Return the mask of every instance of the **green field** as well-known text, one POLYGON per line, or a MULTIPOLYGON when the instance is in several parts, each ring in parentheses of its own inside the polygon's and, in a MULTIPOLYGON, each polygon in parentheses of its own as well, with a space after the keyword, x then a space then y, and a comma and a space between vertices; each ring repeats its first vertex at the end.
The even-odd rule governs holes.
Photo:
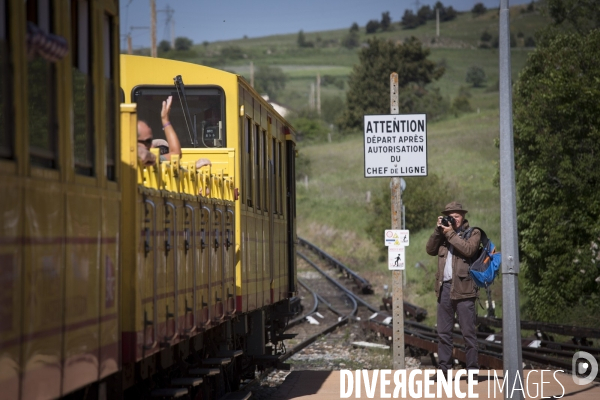
MULTIPOLYGON (((479 66, 486 72, 487 80, 483 88, 470 88, 472 112, 458 116, 448 115, 437 121, 428 123, 428 157, 429 171, 436 174, 455 188, 458 198, 469 210, 467 217, 473 225, 483 227, 495 243, 500 246, 500 228, 499 189, 492 184, 498 167, 499 151, 493 143, 499 136, 498 49, 479 49, 480 35, 486 30, 497 37, 498 27, 497 8, 477 18, 468 13, 461 14, 453 21, 442 23, 440 38, 435 37, 435 24, 431 21, 415 30, 403 30, 395 23, 392 31, 370 35, 361 26, 360 39, 364 44, 370 36, 375 36, 399 42, 410 36, 417 36, 431 51, 430 59, 445 66, 445 73, 440 80, 430 84, 429 88, 438 88, 448 102, 457 96, 460 88, 467 85, 465 78, 468 67, 479 66)), ((379 303, 384 286, 391 281, 386 264, 380 260, 378 247, 368 239, 365 230, 371 217, 368 212, 367 193, 372 197, 384 190, 389 190, 389 178, 364 179, 363 138, 360 132, 342 135, 334 131, 331 142, 297 143, 301 156, 310 161, 309 173, 297 183, 298 225, 299 235, 323 248, 371 281, 376 291, 371 303, 379 303)), ((358 49, 347 50, 338 43, 349 31, 348 29, 305 34, 306 40, 316 43, 314 48, 298 48, 297 34, 281 35, 196 45, 188 61, 204 63, 241 74, 249 80, 251 60, 255 67, 262 65, 281 67, 288 79, 285 90, 278 100, 293 109, 298 110, 307 106, 310 86, 318 74, 347 78, 358 61, 358 49), (222 50, 233 47, 242 48, 243 58, 223 60, 219 58, 222 50)), ((407 300, 428 309, 430 316, 426 322, 435 323, 435 302, 433 288, 436 260, 425 253, 425 244, 432 231, 411 232, 411 244, 407 251, 407 286, 404 293, 407 300)), ((519 40, 511 52, 513 82, 517 79, 532 49, 523 47, 524 40, 546 25, 548 20, 538 12, 522 13, 522 6, 511 7, 511 30, 519 40)), ((333 96, 345 97, 345 90, 330 86, 322 87, 322 99, 333 96)), ((493 291, 497 306, 497 314, 501 315, 501 279, 497 279, 493 291)), ((418 178, 413 178, 406 190, 418 184, 418 178)), ((436 221, 430 221, 432 230, 436 221)))

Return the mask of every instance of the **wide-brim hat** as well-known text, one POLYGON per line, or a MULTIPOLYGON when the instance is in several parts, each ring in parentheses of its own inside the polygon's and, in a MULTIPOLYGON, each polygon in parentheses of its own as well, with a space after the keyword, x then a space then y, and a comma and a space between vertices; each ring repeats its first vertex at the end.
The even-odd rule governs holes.
POLYGON ((169 148, 169 145, 167 141, 163 139, 154 139, 152 142, 152 148, 157 148, 160 146, 164 146, 168 148, 169 148))
POLYGON ((445 206, 445 208, 442 212, 442 214, 447 215, 452 212, 467 213, 468 211, 464 208, 463 208, 462 204, 455 201, 453 201, 445 206))

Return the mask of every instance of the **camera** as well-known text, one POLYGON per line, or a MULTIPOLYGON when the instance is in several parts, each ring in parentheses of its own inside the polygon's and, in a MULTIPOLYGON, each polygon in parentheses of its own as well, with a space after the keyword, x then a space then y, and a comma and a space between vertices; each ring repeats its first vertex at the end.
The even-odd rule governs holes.
POLYGON ((448 227, 454 224, 455 223, 455 219, 451 216, 446 216, 442 218, 441 223, 443 226, 448 227))

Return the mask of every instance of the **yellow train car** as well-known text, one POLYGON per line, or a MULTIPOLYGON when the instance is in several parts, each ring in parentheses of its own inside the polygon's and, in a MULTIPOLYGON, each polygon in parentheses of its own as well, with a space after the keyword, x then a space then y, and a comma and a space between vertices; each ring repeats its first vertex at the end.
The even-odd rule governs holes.
POLYGON ((294 173, 295 137, 292 127, 239 76, 190 63, 119 55, 118 0, 0 0, 0 176, 5 186, 0 209, 0 400, 78 398, 147 398, 158 380, 167 390, 188 385, 192 395, 207 366, 211 375, 200 387, 207 399, 235 386, 243 376, 276 361, 296 284, 295 255, 295 200, 294 173), (137 131, 138 120, 145 120, 156 138, 164 138, 160 117, 161 103, 172 95, 171 121, 183 148, 181 155, 149 167, 139 162, 137 131), (165 376, 179 376, 183 381, 169 381, 165 376))
POLYGON ((123 349, 124 368, 132 368, 144 379, 160 368, 156 363, 185 357, 197 350, 206 356, 216 356, 218 352, 201 350, 207 340, 219 342, 219 347, 228 351, 242 350, 244 357, 264 357, 267 342, 277 343, 276 325, 269 320, 287 314, 289 300, 296 292, 295 263, 295 196, 294 177, 295 135, 290 125, 238 75, 194 64, 162 59, 121 55, 122 120, 122 143, 124 165, 136 165, 137 121, 143 121, 151 128, 154 139, 165 139, 160 113, 162 103, 171 95, 173 99, 170 120, 182 146, 182 155, 152 167, 139 166, 137 173, 124 176, 122 221, 123 349), (273 333, 250 338, 248 325, 273 326, 273 333), (246 344, 243 348, 231 343, 237 337, 222 330, 229 326, 241 326, 238 338, 244 337, 246 344), (198 159, 209 159, 211 165, 196 169, 198 159), (148 368, 127 367, 142 364, 148 368))
POLYGON ((118 2, 111 0, 0 0, 0 174, 4 187, 0 202, 2 217, 0 224, 0 399, 48 399, 60 397, 89 385, 96 385, 120 370, 119 277, 120 205, 121 200, 118 130, 118 2))

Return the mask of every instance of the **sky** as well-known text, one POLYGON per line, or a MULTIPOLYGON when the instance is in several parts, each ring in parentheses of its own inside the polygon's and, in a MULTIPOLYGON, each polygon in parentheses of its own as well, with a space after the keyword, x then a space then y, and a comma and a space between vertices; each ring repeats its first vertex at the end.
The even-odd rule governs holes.
MULTIPOLYGON (((171 39, 171 26, 167 24, 167 6, 175 11, 171 15, 174 22, 174 37, 182 36, 190 38, 194 43, 211 42, 243 38, 245 36, 252 38, 281 34, 296 33, 303 29, 304 33, 348 28, 355 22, 363 28, 370 19, 380 20, 383 12, 389 11, 393 22, 399 22, 407 7, 415 11, 419 6, 435 4, 436 0, 258 0, 155 0, 157 12, 157 42, 171 39)), ((126 48, 125 35, 131 34, 133 48, 150 47, 150 0, 120 0, 121 22, 121 47, 126 48)), ((445 7, 452 6, 458 11, 469 11, 477 2, 481 2, 488 8, 498 8, 501 0, 441 0, 445 7)), ((509 5, 528 4, 532 0, 511 0, 509 5)))

